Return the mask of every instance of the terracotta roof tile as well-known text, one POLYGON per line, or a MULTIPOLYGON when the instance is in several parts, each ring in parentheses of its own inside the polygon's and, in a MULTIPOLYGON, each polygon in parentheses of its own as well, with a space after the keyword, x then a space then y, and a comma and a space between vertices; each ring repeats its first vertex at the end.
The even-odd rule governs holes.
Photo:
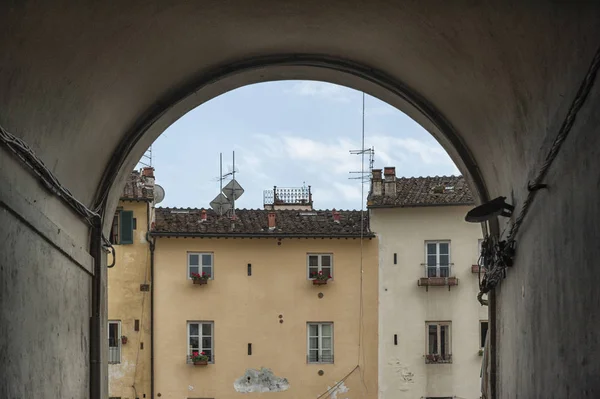
POLYGON ((475 203, 469 187, 463 176, 437 176, 433 177, 397 178, 396 183, 396 196, 380 195, 376 196, 369 192, 368 205, 371 208, 382 207, 408 207, 429 206, 452 205, 470 205, 475 203))
MULTIPOLYGON (((361 225, 361 211, 337 211, 340 216, 339 224, 334 221, 333 210, 315 210, 311 211, 291 210, 277 210, 273 211, 258 209, 236 209, 236 220, 232 221, 230 217, 217 215, 212 209, 206 210, 206 221, 201 220, 202 209, 164 208, 157 208, 155 224, 152 234, 160 236, 266 236, 282 237, 289 236, 314 237, 360 237, 361 225), (268 212, 274 212, 276 216, 276 227, 271 231, 268 226, 268 212)), ((369 229, 368 212, 364 212, 364 228, 363 232, 365 236, 373 236, 369 229)))
POLYGON ((154 199, 154 195, 153 191, 152 186, 145 182, 145 177, 141 175, 139 171, 132 171, 128 178, 120 198, 122 200, 150 201, 154 199))

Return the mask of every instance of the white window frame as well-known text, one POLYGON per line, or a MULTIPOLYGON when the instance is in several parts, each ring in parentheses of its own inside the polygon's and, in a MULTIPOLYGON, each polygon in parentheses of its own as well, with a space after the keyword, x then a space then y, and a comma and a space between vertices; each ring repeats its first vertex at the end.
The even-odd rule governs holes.
POLYGON ((210 276, 209 280, 214 280, 214 252, 187 252, 187 269, 186 267, 187 275, 187 280, 191 279, 191 275, 190 268, 193 267, 198 267, 199 272, 201 275, 204 265, 202 265, 202 261, 203 255, 210 255, 211 259, 210 272, 210 276), (190 265, 190 259, 192 255, 198 255, 198 259, 199 265, 190 265))
POLYGON ((445 362, 447 363, 451 362, 452 352, 452 323, 449 321, 435 321, 431 322, 426 322, 426 328, 425 326, 426 336, 426 347, 425 351, 426 355, 430 355, 435 354, 441 355, 441 330, 440 326, 448 326, 448 344, 447 353, 442 354, 446 356, 449 356, 449 360, 445 362), (437 336, 437 345, 435 353, 429 353, 429 326, 436 326, 437 336))
POLYGON ((453 264, 452 261, 451 240, 427 240, 424 245, 425 259, 424 265, 425 269, 425 277, 453 277, 452 268, 453 264), (429 276, 428 253, 428 244, 436 244, 436 276, 429 276), (441 276, 440 253, 440 244, 448 244, 448 276, 441 276))
POLYGON ((332 281, 334 278, 334 268, 333 253, 307 253, 306 261, 307 269, 307 279, 310 280, 314 280, 314 278, 311 278, 310 273, 310 257, 313 256, 317 256, 318 258, 318 268, 317 272, 322 271, 323 266, 322 265, 322 260, 324 256, 328 256, 330 259, 330 265, 329 267, 331 271, 330 273, 332 281))
POLYGON ((215 346, 214 340, 215 338, 215 330, 214 321, 188 321, 186 326, 187 330, 187 341, 186 345, 187 349, 187 357, 188 362, 194 349, 190 347, 190 340, 192 336, 190 333, 190 326, 197 323, 199 335, 194 335, 194 337, 198 337, 198 346, 199 344, 198 352, 201 352, 205 350, 210 350, 211 354, 210 359, 208 363, 214 364, 215 354, 214 348, 215 346), (211 326, 211 348, 204 348, 202 345, 202 338, 206 336, 203 333, 203 327, 206 323, 211 326))
POLYGON ((307 363, 312 364, 334 364, 334 322, 307 322, 307 363), (322 351, 328 349, 323 347, 322 340, 324 337, 322 331, 324 325, 330 326, 331 334, 330 338, 331 340, 331 360, 325 361, 322 360, 312 361, 310 355, 311 351, 310 342, 310 338, 318 338, 318 346, 317 350, 319 359, 322 359, 322 351), (318 336, 315 337, 310 335, 310 327, 315 325, 318 327, 318 336))
POLYGON ((121 350, 122 346, 121 339, 122 334, 121 325, 121 320, 108 320, 107 332, 108 346, 109 351, 108 356, 108 364, 117 364, 121 363, 121 350), (116 340, 117 346, 110 346, 110 324, 117 324, 117 335, 116 340), (116 356, 116 360, 114 359, 116 356), (115 348, 117 349, 110 349, 115 348))
MULTIPOLYGON (((486 323, 487 325, 486 334, 486 338, 489 333, 489 321, 487 320, 480 320, 479 323, 479 341, 481 345, 482 341, 485 346, 485 341, 483 336, 482 335, 482 327, 483 323, 486 323)), ((480 349, 484 350, 484 346, 480 346, 482 347, 480 349)))

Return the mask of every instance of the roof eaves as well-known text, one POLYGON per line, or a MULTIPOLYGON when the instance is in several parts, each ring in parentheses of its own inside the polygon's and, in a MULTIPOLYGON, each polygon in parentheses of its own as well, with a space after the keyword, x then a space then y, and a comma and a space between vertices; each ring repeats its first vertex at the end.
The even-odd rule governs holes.
POLYGON ((367 206, 368 209, 379 208, 407 208, 428 207, 451 206, 458 206, 475 205, 475 202, 455 202, 451 203, 431 203, 425 204, 421 203, 407 204, 392 204, 370 205, 367 206))
POLYGON ((154 231, 150 232, 150 236, 157 237, 187 237, 191 238, 196 237, 200 238, 204 237, 211 238, 221 237, 226 238, 362 238, 375 238, 375 233, 355 234, 293 234, 271 233, 209 233, 187 232, 178 232, 154 231))

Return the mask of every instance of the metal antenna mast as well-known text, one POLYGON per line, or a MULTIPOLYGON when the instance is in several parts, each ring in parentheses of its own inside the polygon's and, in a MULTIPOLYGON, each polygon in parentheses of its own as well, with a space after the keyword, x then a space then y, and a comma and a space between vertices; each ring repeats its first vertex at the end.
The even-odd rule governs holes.
POLYGON ((362 183, 361 189, 363 201, 364 201, 364 183, 368 183, 370 181, 370 177, 374 163, 374 156, 375 152, 374 147, 365 148, 365 95, 363 91, 362 96, 362 125, 361 150, 350 150, 350 154, 357 155, 361 155, 361 171, 350 171, 349 174, 359 174, 359 177, 351 177, 348 179, 360 179, 362 183), (368 171, 365 171, 364 166, 366 153, 369 155, 369 162, 368 171))
POLYGON ((146 151, 138 162, 138 164, 140 164, 144 166, 145 167, 153 167, 152 156, 152 144, 146 151))

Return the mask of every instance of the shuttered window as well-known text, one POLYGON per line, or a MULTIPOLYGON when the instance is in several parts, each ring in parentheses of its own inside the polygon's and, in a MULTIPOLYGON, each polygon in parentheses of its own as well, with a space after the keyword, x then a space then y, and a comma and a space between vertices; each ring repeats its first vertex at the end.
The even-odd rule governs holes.
POLYGON ((133 244, 133 211, 120 211, 120 244, 133 244))

